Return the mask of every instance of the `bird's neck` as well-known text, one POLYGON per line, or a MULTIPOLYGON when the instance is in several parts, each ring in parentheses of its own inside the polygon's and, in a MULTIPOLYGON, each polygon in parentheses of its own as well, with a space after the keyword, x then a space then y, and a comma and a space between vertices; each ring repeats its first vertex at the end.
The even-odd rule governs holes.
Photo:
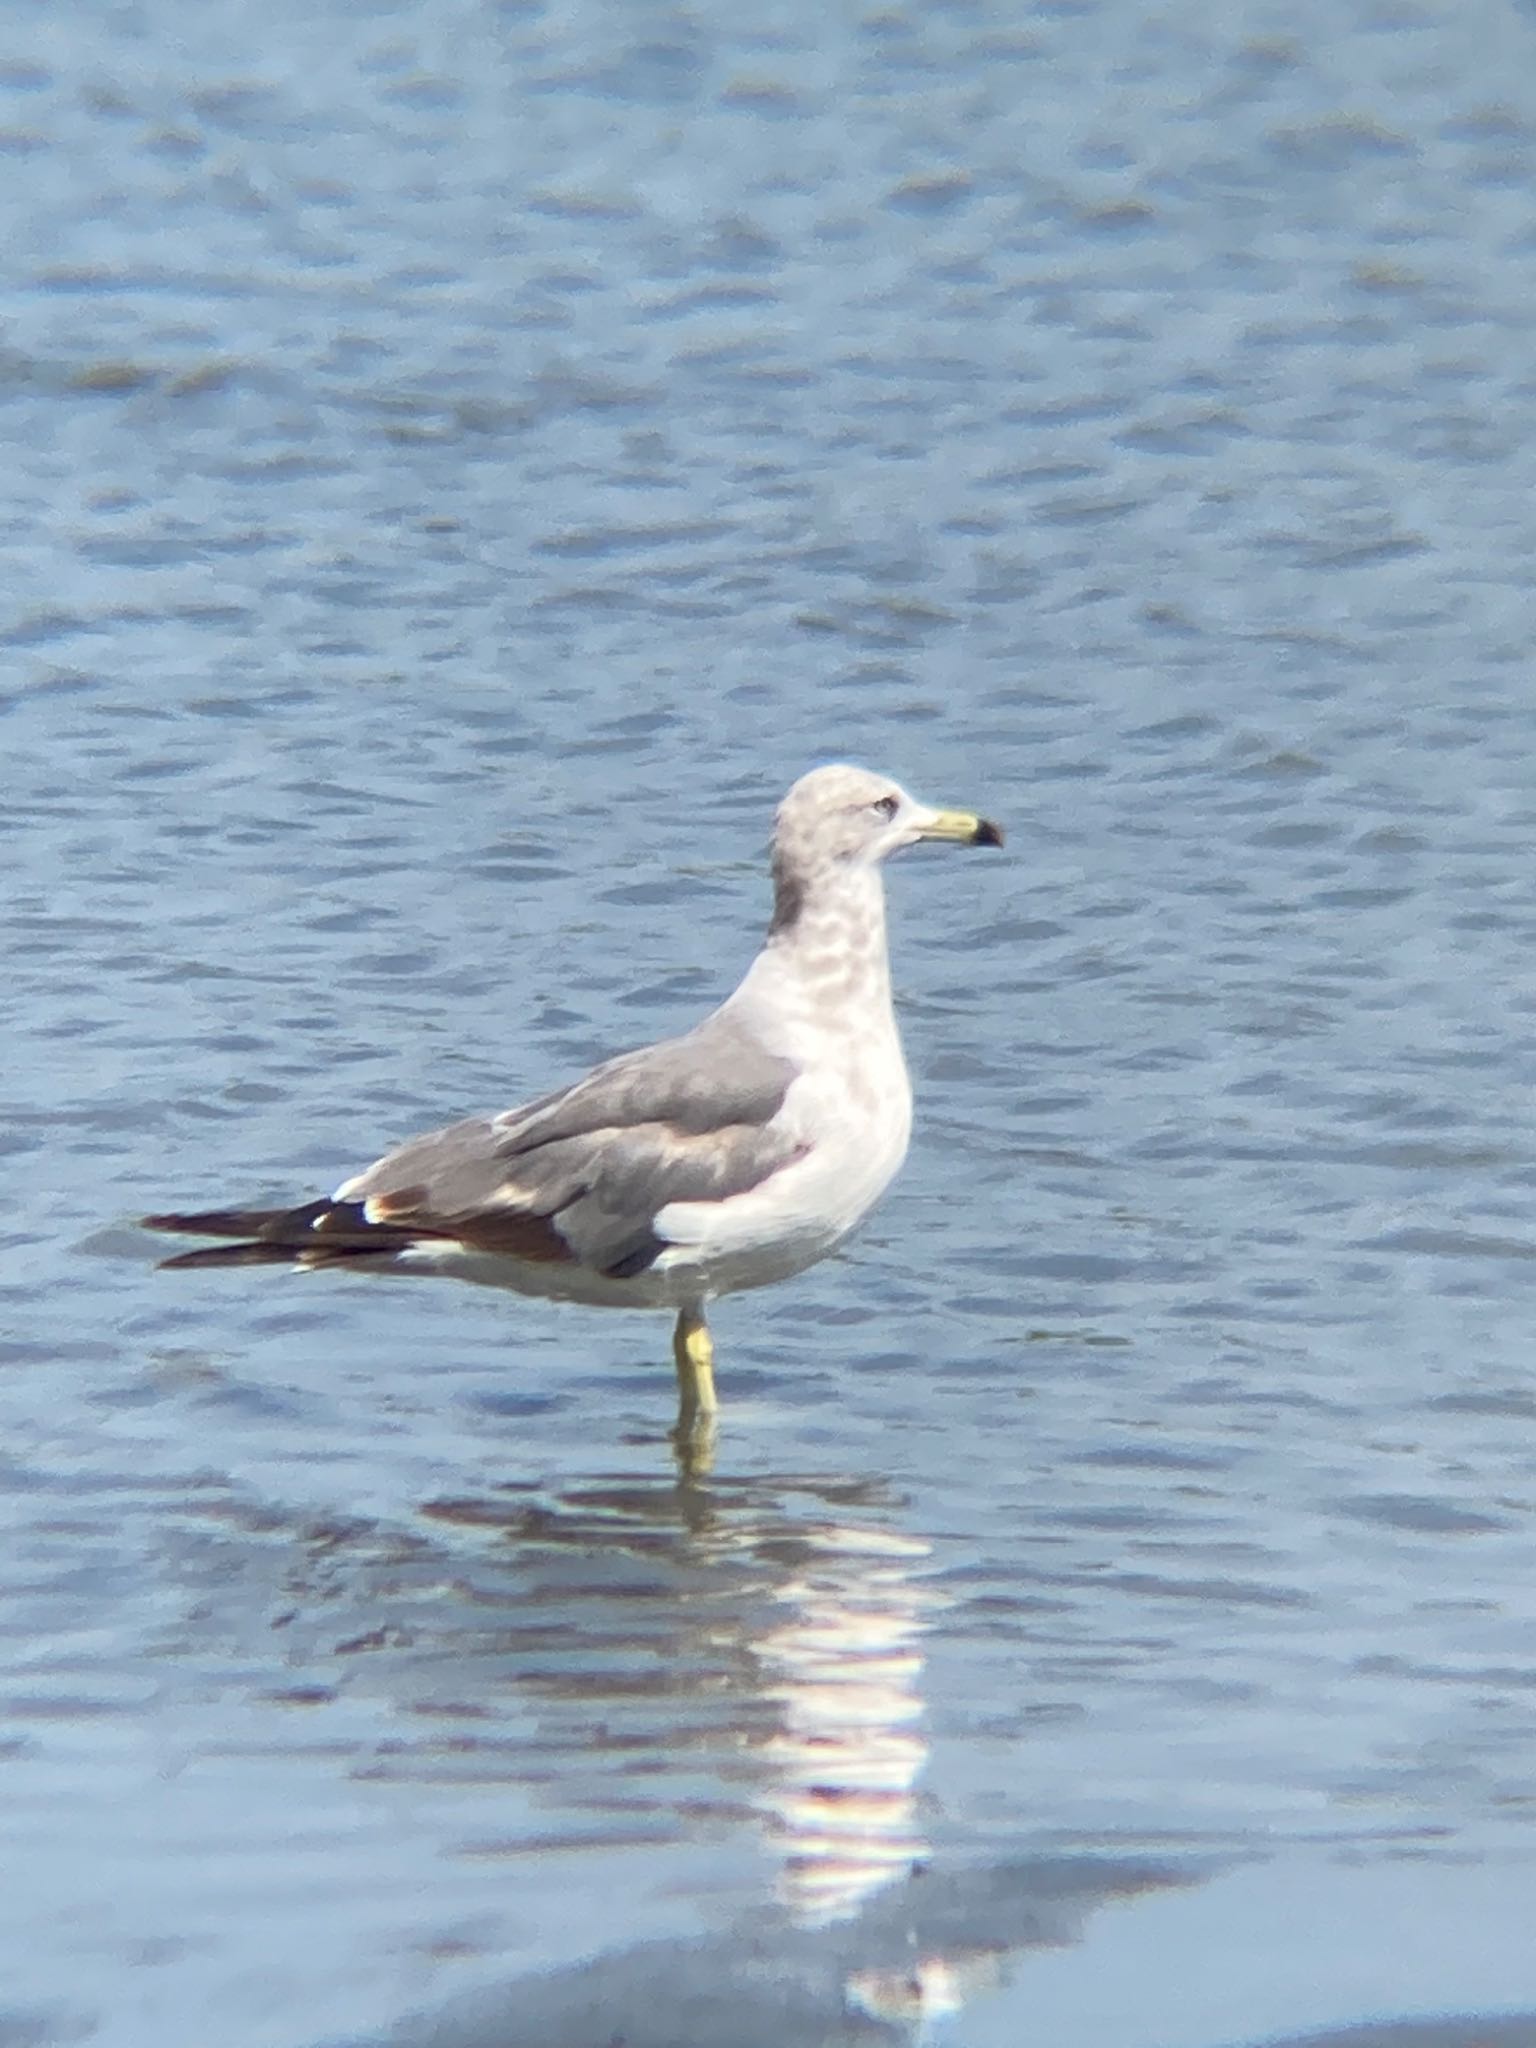
POLYGON ((763 958, 773 961, 777 973, 812 982, 836 998, 889 1008, 891 999, 883 883, 877 868, 859 866, 823 871, 808 883, 788 874, 776 862, 774 910, 763 958))

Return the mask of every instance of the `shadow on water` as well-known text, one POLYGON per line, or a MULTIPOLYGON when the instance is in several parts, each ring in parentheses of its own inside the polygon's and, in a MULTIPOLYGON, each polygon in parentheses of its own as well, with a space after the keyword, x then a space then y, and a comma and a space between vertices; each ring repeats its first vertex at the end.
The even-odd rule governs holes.
POLYGON ((1164 1870, 1105 1861, 1045 1859, 964 1872, 919 1874, 870 1903, 854 1922, 813 1932, 782 1925, 699 1942, 660 1942, 597 1958, 591 1965, 523 1978, 500 1990, 459 2000, 443 2012, 408 2021, 384 2037, 390 2048, 694 2048, 845 2048, 914 2040, 977 1994, 1001 1984, 1013 1955, 1074 1943, 1095 1908, 1178 1880, 1164 1870))
POLYGON ((454 1782, 486 1788, 481 1815, 515 1813, 510 1831, 485 1821, 465 1852, 487 1857, 579 1848, 590 1854, 736 1833, 759 1841, 765 1856, 763 1908, 699 1940, 635 1940, 621 1904, 593 1911, 602 1954, 578 1967, 535 1973, 391 2034, 400 2043, 686 2048, 693 2043, 828 2043, 903 2039, 1000 1979, 1011 1952, 1070 1943, 1098 1904, 1185 1879, 1168 1870, 1106 1859, 1048 1859, 966 1870, 931 1866, 921 1824, 923 1634, 940 1603, 930 1544, 896 1526, 901 1503, 882 1479, 787 1476, 654 1478, 619 1472, 552 1490, 521 1484, 423 1503, 415 1529, 358 1522, 295 1529, 277 1623, 306 1683, 386 1698, 403 1733, 377 1747, 359 1775, 409 1784, 454 1782), (495 1798, 516 1785, 539 1812, 495 1798))
POLYGON ((1484 2016, 1438 2016, 1430 2019, 1370 2024, 1310 2034, 1289 2041, 1260 2043, 1258 2048, 1536 2048, 1536 2014, 1484 2016))

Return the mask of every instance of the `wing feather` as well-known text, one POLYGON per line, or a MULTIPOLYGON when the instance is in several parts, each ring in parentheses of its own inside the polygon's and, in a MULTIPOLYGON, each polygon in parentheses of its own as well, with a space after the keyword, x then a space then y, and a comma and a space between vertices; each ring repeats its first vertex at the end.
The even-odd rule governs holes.
POLYGON ((574 1259, 616 1277, 640 1271, 665 1247, 656 1219, 670 1203, 725 1200, 756 1187, 808 1149, 776 1119, 796 1072, 793 1062, 770 1053, 736 1021, 717 1015, 688 1035, 608 1062, 569 1088, 493 1117, 472 1119, 412 1139, 337 1190, 337 1204, 360 1204, 368 1221, 393 1232, 414 1230, 518 1257, 574 1259))

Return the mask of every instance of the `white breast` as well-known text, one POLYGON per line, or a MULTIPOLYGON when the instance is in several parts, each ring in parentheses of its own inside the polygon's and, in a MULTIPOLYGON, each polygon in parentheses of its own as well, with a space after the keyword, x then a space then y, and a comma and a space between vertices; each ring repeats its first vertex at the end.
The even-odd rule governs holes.
POLYGON ((676 1280, 695 1274, 707 1293, 722 1293, 790 1276, 829 1253, 858 1225, 887 1189, 904 1160, 910 1135, 912 1093, 894 1030, 887 1042, 838 1049, 845 1057, 816 1060, 792 1085, 774 1122, 806 1145, 805 1155, 749 1192, 720 1202, 674 1203, 660 1210, 656 1230, 673 1248, 657 1262, 676 1280))

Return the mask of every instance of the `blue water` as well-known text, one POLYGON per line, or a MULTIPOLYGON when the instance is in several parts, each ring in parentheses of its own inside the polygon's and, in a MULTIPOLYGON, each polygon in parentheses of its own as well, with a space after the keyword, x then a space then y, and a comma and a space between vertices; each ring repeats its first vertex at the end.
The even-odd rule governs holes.
POLYGON ((976 2048, 1048 2030, 1059 2048, 1204 2048, 1409 2011, 1534 2008, 1536 1493, 1533 904, 1536 24, 1528 10, 1179 4, 611 5, 102 5, 15 14, 0 75, 0 720, 6 1231, 0 1381, 0 2040, 293 2048, 445 2019, 475 2043, 717 2040, 723 2004, 743 2043, 902 2039, 936 2021, 976 2048), (766 916, 763 845, 781 789, 825 756, 858 758, 1009 827, 1004 858, 931 851, 892 870, 893 938, 919 1121, 903 1180, 849 1256, 718 1313, 724 1430, 712 1473, 677 1476, 665 1325, 435 1287, 273 1274, 156 1275, 144 1209, 316 1193, 413 1130, 546 1088, 602 1054, 687 1024, 735 981, 766 916))

